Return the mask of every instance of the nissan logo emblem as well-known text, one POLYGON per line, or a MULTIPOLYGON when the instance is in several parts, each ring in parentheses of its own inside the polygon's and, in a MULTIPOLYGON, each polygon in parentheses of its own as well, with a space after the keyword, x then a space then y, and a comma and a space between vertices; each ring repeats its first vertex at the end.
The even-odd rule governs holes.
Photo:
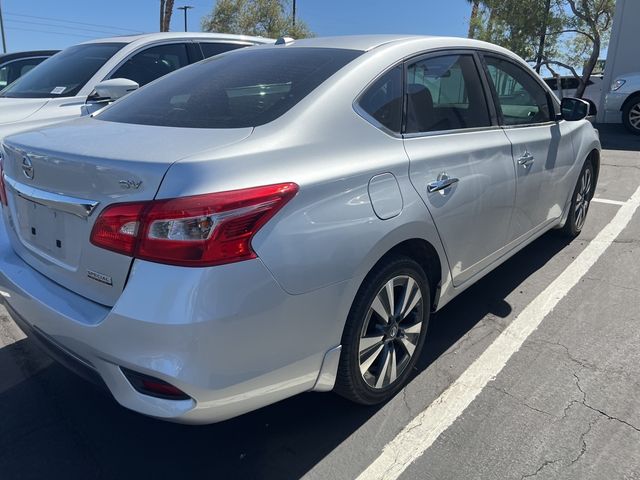
POLYGON ((29 179, 33 179, 34 177, 34 168, 31 160, 28 156, 24 156, 22 160, 22 170, 25 176, 29 179))

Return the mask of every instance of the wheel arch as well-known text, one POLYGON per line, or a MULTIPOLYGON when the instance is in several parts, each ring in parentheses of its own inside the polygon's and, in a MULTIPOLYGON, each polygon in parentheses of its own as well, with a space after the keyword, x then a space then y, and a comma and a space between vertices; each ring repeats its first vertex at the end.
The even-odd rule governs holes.
POLYGON ((620 108, 620 111, 624 111, 624 110, 629 103, 635 99, 640 99, 640 90, 638 90, 628 95, 624 102, 623 103, 620 108))
POLYGON ((423 269, 427 275, 430 284, 431 302, 431 309, 436 310, 443 277, 443 266, 446 262, 443 263, 437 250, 432 243, 425 239, 421 238, 409 238, 398 243, 386 251, 375 263, 370 269, 360 285, 360 289, 369 275, 376 267, 389 258, 395 255, 401 255, 406 256, 416 261, 423 269))

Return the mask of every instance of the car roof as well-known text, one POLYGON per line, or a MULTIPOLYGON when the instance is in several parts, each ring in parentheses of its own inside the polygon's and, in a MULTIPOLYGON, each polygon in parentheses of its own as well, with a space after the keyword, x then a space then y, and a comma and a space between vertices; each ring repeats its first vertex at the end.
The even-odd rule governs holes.
POLYGON ((230 41, 239 41, 265 44, 274 42, 275 40, 269 38, 241 35, 213 33, 195 32, 160 32, 158 33, 151 33, 135 35, 127 35, 103 38, 91 40, 82 43, 86 44, 97 43, 144 43, 156 41, 176 39, 196 39, 207 40, 230 41))
POLYGON ((0 62, 25 58, 37 57, 46 56, 52 56, 60 50, 35 50, 33 51, 27 51, 15 52, 4 54, 0 54, 0 62))
POLYGON ((389 34, 376 34, 374 35, 357 35, 343 36, 321 37, 296 40, 286 45, 294 47, 340 48, 367 51, 375 49, 384 45, 392 44, 396 45, 414 43, 416 42, 421 44, 421 48, 440 47, 445 44, 449 47, 470 47, 505 52, 506 50, 501 47, 485 42, 472 39, 457 37, 440 36, 389 34))

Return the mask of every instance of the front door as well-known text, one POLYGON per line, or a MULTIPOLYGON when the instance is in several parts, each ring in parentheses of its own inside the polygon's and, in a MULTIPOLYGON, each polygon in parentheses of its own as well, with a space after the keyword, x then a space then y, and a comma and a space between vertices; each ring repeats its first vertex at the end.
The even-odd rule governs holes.
POLYGON ((429 209, 444 246, 451 269, 454 285, 460 285, 493 261, 507 242, 508 228, 515 199, 515 178, 510 144, 503 130, 492 125, 489 107, 475 56, 470 53, 454 54, 432 54, 410 63, 407 68, 407 106, 405 132, 405 147, 410 159, 410 176, 413 184, 429 209))
POLYGON ((547 92, 531 73, 510 60, 502 57, 488 54, 484 55, 489 81, 495 93, 498 115, 505 132, 512 145, 514 166, 517 179, 517 196, 509 236, 511 241, 533 234, 550 222, 561 216, 565 198, 560 198, 559 194, 564 190, 557 187, 566 159, 572 159, 572 146, 561 134, 560 126, 555 120, 554 106, 547 92))

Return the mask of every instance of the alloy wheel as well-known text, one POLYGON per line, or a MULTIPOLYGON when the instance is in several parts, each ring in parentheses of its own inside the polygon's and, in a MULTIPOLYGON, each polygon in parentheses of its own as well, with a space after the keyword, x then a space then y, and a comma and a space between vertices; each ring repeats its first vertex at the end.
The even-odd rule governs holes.
POLYGON ((640 130, 640 103, 636 103, 630 110, 628 116, 629 122, 634 129, 640 130))
POLYGON ((416 349, 423 326, 423 300, 420 286, 415 279, 407 275, 400 275, 392 278, 382 287, 374 298, 368 310, 363 326, 359 343, 359 363, 361 376, 369 386, 376 389, 384 389, 393 383, 406 369, 416 349))
POLYGON ((576 194, 575 211, 575 227, 579 230, 583 227, 587 214, 591 197, 592 181, 592 172, 590 168, 585 168, 579 182, 579 187, 576 194))

